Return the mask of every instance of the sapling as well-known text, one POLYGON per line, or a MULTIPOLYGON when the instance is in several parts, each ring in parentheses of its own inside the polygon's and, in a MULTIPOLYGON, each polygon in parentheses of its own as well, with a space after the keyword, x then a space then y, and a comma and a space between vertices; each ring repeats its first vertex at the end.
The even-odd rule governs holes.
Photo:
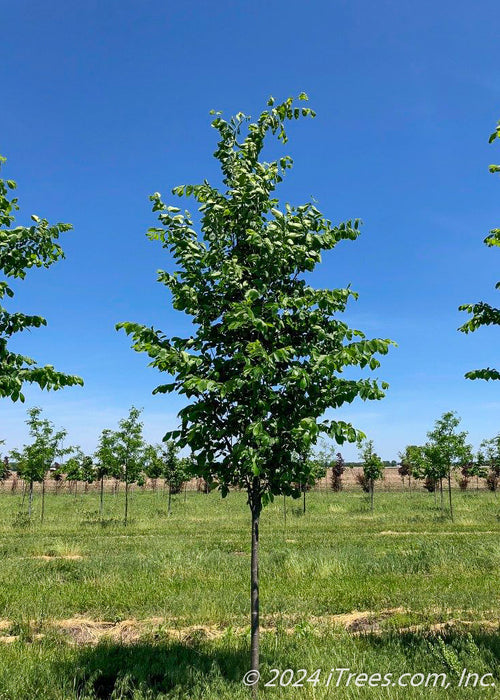
POLYGON ((270 162, 261 158, 266 138, 275 135, 286 143, 286 121, 315 115, 306 105, 307 95, 301 94, 297 105, 292 97, 277 105, 273 98, 255 122, 241 112, 227 121, 215 112, 212 126, 220 135, 215 155, 221 166, 223 187, 219 189, 205 181, 198 185, 181 185, 172 191, 178 197, 193 197, 199 206, 201 234, 197 234, 191 213, 165 203, 158 192, 150 197, 161 224, 147 232, 150 239, 159 241, 176 263, 175 272, 159 271, 159 281, 168 287, 174 308, 191 316, 192 334, 170 337, 153 327, 132 323, 117 324, 132 336, 134 350, 148 353, 152 365, 173 378, 155 389, 156 395, 176 391, 189 401, 179 413, 180 427, 164 437, 192 450, 196 473, 225 496, 233 486, 246 491, 251 518, 251 669, 259 669, 259 574, 258 565, 259 525, 262 508, 277 495, 300 497, 300 487, 314 484, 311 463, 303 458, 325 433, 340 443, 357 440, 359 433, 348 423, 325 417, 325 411, 356 399, 381 399, 385 385, 372 380, 347 378, 341 371, 348 366, 378 368, 377 354, 386 354, 391 341, 384 339, 369 340, 339 318, 349 300, 357 296, 348 286, 337 289, 314 289, 305 278, 321 260, 321 255, 344 240, 355 240, 359 234, 358 220, 333 225, 311 202, 298 206, 280 206, 274 192, 293 162, 285 154, 270 162))

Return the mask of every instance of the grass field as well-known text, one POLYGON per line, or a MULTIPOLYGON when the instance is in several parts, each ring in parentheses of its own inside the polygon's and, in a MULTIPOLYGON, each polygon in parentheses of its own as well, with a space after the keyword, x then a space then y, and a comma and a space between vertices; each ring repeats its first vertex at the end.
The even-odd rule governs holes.
MULTIPOLYGON (((106 495, 104 520, 98 521, 98 494, 47 496, 44 523, 40 525, 37 499, 30 527, 18 515, 21 495, 0 495, 0 696, 2 700, 89 698, 249 698, 252 692, 241 683, 249 662, 249 515, 243 494, 233 493, 223 501, 217 493, 175 496, 172 515, 168 518, 166 499, 161 493, 135 492, 131 498, 129 526, 122 525, 123 496, 106 495)), ((487 492, 455 493, 456 514, 454 523, 436 507, 432 494, 376 493, 374 515, 362 493, 312 493, 307 495, 307 512, 303 515, 300 502, 288 500, 285 532, 282 498, 263 511, 261 522, 262 679, 272 679, 271 669, 324 669, 317 684, 305 681, 303 687, 260 687, 262 697, 347 698, 500 697, 500 499, 487 492), (409 687, 325 686, 330 669, 342 667, 365 674, 446 673, 449 687, 409 687), (496 688, 457 688, 462 668, 479 674, 492 673, 496 688)))

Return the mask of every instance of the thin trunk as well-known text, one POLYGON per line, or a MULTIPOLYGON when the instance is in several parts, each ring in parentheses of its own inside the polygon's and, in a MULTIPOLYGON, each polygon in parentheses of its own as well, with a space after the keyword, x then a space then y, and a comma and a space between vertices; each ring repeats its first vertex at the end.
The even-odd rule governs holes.
POLYGON ((74 495, 76 499, 77 496, 78 483, 77 479, 74 483, 74 489, 75 487, 74 495))
POLYGON ((186 504, 187 498, 187 484, 185 484, 184 487, 184 501, 186 504))
POLYGON ((24 506, 26 493, 26 483, 23 479, 22 499, 22 503, 21 507, 23 510, 24 506))
POLYGON ((306 491, 304 486, 303 495, 303 512, 305 515, 306 511, 306 491))
POLYGON ((45 492, 45 480, 43 477, 42 482, 42 494, 41 513, 41 523, 43 523, 44 517, 44 512, 45 492))
POLYGON ((476 475, 476 489, 478 492, 479 488, 479 477, 480 476, 476 475))
POLYGON ((372 479, 370 479, 370 490, 371 508, 372 513, 374 510, 374 480, 372 479))
POLYGON ((447 474, 448 488, 449 499, 450 515, 452 522, 454 519, 453 506, 452 502, 451 481, 451 469, 449 469, 447 474))
POLYGON ((440 498, 441 510, 445 509, 444 508, 443 486, 443 481, 441 476, 439 481, 440 483, 440 498))
POLYGON ((168 493, 168 514, 170 517, 171 513, 171 485, 169 482, 168 493))
MULTIPOLYGON (((249 502, 251 510, 252 522, 251 549, 251 661, 250 668, 255 671, 259 671, 259 633, 260 629, 259 612, 259 567, 258 563, 259 541, 259 521, 262 505, 259 480, 256 476, 254 480, 253 486, 249 493, 249 502)), ((254 686, 256 692, 258 687, 254 686)))
POLYGON ((125 479, 125 506, 124 523, 125 527, 127 525, 128 517, 128 494, 129 486, 128 479, 128 475, 126 472, 125 479))
POLYGON ((33 481, 31 478, 30 482, 29 497, 28 513, 30 520, 31 518, 32 512, 33 492, 33 481))
POLYGON ((286 542, 286 533, 287 517, 286 500, 286 496, 287 495, 283 494, 283 507, 284 527, 284 536, 286 542))
POLYGON ((102 475, 100 481, 100 497, 99 514, 101 518, 103 514, 103 506, 104 486, 104 475, 102 475))

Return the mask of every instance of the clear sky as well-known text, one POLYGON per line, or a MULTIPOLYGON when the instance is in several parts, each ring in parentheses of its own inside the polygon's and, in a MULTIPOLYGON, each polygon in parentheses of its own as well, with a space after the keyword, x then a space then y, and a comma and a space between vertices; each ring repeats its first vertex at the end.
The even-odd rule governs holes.
MULTIPOLYGON (((455 330, 467 317, 456 309, 460 303, 483 299, 495 303, 500 251, 481 244, 489 229, 500 225, 500 182, 486 167, 500 160, 500 149, 486 142, 500 116, 497 2, 445 1, 267 0, 203 2, 88 0, 79 3, 0 0, 2 46, 0 152, 9 159, 2 175, 17 180, 21 209, 18 223, 27 223, 31 213, 75 225, 62 241, 68 258, 16 285, 15 309, 46 316, 49 326, 16 339, 15 347, 42 362, 84 377, 85 386, 49 394, 31 387, 25 405, 0 401, 0 433, 10 449, 25 440, 25 407, 40 404, 49 418, 69 430, 69 441, 92 451, 101 429, 114 426, 132 404, 144 408, 145 435, 158 442, 167 428, 174 428, 183 397, 150 395, 162 377, 147 367, 147 356, 132 352, 125 334, 114 331, 114 324, 122 319, 152 324, 174 335, 186 328, 186 320, 171 308, 167 290, 155 281, 156 269, 169 265, 167 253, 144 237, 146 229, 156 223, 147 196, 157 190, 167 196, 173 185, 218 179, 217 164, 212 155, 217 140, 207 112, 214 107, 228 116, 240 110, 257 116, 271 94, 280 99, 306 91, 318 118, 294 123, 285 150, 296 162, 281 190, 282 201, 299 204, 314 196, 320 209, 335 222, 358 216, 365 222, 357 242, 345 242, 326 255, 311 281, 318 286, 342 287, 349 283, 361 296, 351 307, 347 319, 370 336, 389 337, 398 342, 375 375, 390 382, 387 398, 379 402, 357 402, 337 413, 373 438, 380 455, 391 460, 408 443, 421 443, 436 418, 446 410, 457 410, 474 444, 499 432, 500 384, 464 380, 467 369, 498 365, 498 329, 487 328, 467 337, 455 330)), ((354 458, 356 449, 346 446, 344 456, 354 458)))

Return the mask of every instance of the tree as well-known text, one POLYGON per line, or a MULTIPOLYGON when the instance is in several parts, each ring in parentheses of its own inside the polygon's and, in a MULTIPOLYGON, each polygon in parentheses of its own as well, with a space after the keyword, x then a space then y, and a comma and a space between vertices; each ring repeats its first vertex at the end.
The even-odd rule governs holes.
POLYGON ((374 452, 372 440, 360 439, 357 444, 360 452, 359 455, 362 460, 362 465, 364 478, 369 490, 370 496, 371 511, 373 512, 374 508, 374 488, 375 482, 383 477, 384 469, 384 465, 382 459, 374 452))
MULTIPOLYGON (((1 452, 0 454, 0 482, 3 483, 8 479, 10 475, 9 462, 8 457, 6 456, 2 458, 1 452)), ((0 440, 0 445, 4 444, 5 440, 0 440)))
POLYGON ((109 429, 104 429, 99 438, 97 448, 94 454, 96 465, 95 470, 96 478, 100 483, 100 493, 99 514, 102 518, 103 513, 104 497, 104 479, 108 477, 119 477, 119 467, 117 451, 115 446, 116 440, 116 434, 109 429))
POLYGON ((157 491, 157 480, 162 476, 164 465, 162 451, 162 447, 158 445, 149 445, 144 446, 143 469, 147 478, 151 480, 153 491, 157 491))
POLYGON ((125 500, 124 523, 127 526, 128 520, 129 488, 130 484, 137 482, 141 476, 143 464, 145 446, 142 435, 142 429, 143 425, 139 420, 141 410, 131 406, 128 417, 119 421, 119 429, 115 434, 113 443, 114 451, 114 462, 120 470, 122 479, 125 483, 125 500))
POLYGON ((332 467, 332 491, 338 492, 342 490, 343 486, 342 481, 342 477, 345 470, 345 462, 340 451, 336 455, 336 459, 332 467))
POLYGON ((86 455, 79 446, 73 448, 69 448, 73 453, 71 457, 67 460, 65 468, 66 472, 66 479, 75 484, 75 498, 77 494, 78 482, 82 481, 87 485, 95 480, 96 476, 96 472, 91 457, 86 455))
POLYGON ((259 598, 258 565, 259 523, 262 508, 277 495, 301 496, 298 485, 312 484, 311 463, 305 458, 322 433, 340 442, 357 440, 359 433, 349 423, 324 418, 325 411, 356 399, 381 399, 387 386, 366 378, 355 380, 341 376, 345 366, 377 368, 380 362, 374 355, 387 353, 391 340, 369 340, 337 317, 356 294, 350 289, 313 289, 303 277, 321 261, 321 252, 333 249, 341 240, 355 240, 359 234, 358 220, 334 225, 311 203, 281 208, 273 193, 292 163, 288 155, 268 163, 259 159, 267 137, 273 134, 286 143, 285 121, 315 115, 311 108, 296 106, 292 97, 277 105, 271 97, 267 108, 253 124, 242 112, 227 121, 216 112, 212 125, 220 134, 215 156, 220 163, 223 179, 222 191, 205 182, 198 185, 182 185, 173 189, 174 195, 192 197, 201 205, 201 237, 196 233, 190 213, 164 203, 159 192, 150 196, 162 226, 149 229, 148 236, 170 251, 178 267, 173 273, 160 270, 158 280, 170 289, 174 308, 191 316, 194 328, 192 336, 169 338, 157 329, 134 323, 118 323, 133 339, 133 349, 149 354, 152 366, 171 375, 174 381, 158 386, 153 393, 179 392, 191 401, 179 412, 180 428, 164 436, 192 449, 197 474, 220 489, 224 497, 233 485, 246 490, 251 516, 251 669, 258 669, 259 643, 259 598))
POLYGON ((89 485, 93 483, 96 479, 96 470, 93 461, 92 456, 84 454, 81 463, 81 479, 84 483, 85 492, 87 492, 89 485))
POLYGON ((335 453, 336 447, 323 441, 322 447, 317 454, 317 459, 326 475, 328 469, 331 469, 331 487, 333 491, 338 492, 342 490, 342 476, 345 470, 345 463, 340 452, 335 453))
POLYGON ((62 446, 63 441, 67 434, 65 429, 56 430, 53 423, 47 419, 42 417, 42 410, 39 406, 28 409, 28 418, 26 422, 29 429, 29 433, 33 440, 30 444, 23 446, 22 450, 12 450, 10 454, 22 479, 29 484, 28 514, 31 519, 33 498, 33 486, 35 482, 42 483, 42 497, 41 520, 43 521, 44 514, 45 476, 56 458, 68 452, 62 446))
POLYGON ((490 472, 486 475, 487 485, 488 489, 496 493, 500 480, 500 434, 499 434, 493 438, 486 440, 481 443, 481 446, 484 450, 484 461, 490 472))
POLYGON ((435 423, 434 429, 426 434, 430 440, 424 448, 429 461, 440 479, 446 478, 448 483, 449 506, 451 519, 454 520, 451 485, 451 473, 456 468, 472 461, 472 447, 466 443, 467 431, 456 432, 461 420, 454 411, 447 411, 435 423))
MULTIPOLYGON (((500 326, 500 308, 496 308, 485 302, 480 301, 474 304, 464 304, 459 307, 459 310, 467 312, 472 315, 470 319, 458 329, 465 333, 473 332, 483 326, 492 325, 500 326)), ((500 370, 489 367, 488 368, 473 370, 466 373, 465 377, 469 379, 475 379, 496 380, 500 379, 500 370)), ((500 228, 490 229, 490 232, 483 242, 489 247, 500 247, 500 228)), ((496 139, 500 139, 500 121, 498 121, 495 131, 489 136, 489 144, 493 143, 496 139)), ((490 173, 500 173, 500 165, 493 164, 489 166, 490 173)), ((497 282, 495 288, 500 290, 500 282, 497 282)))
MULTIPOLYGON (((51 365, 39 366, 29 357, 15 352, 9 348, 8 344, 16 334, 25 330, 46 325, 46 320, 40 316, 29 315, 19 312, 8 312, 2 303, 5 297, 13 297, 14 293, 7 279, 12 278, 24 279, 28 270, 33 267, 49 267, 59 259, 64 258, 64 253, 57 241, 61 233, 68 231, 73 227, 69 224, 60 223, 50 226, 48 221, 32 214, 33 225, 29 227, 19 226, 12 227, 15 218, 13 212, 19 209, 17 197, 9 200, 9 191, 16 189, 16 182, 0 179, 0 276, 7 278, 0 281, 0 397, 7 397, 15 401, 19 400, 24 401, 22 390, 24 383, 34 383, 43 389, 59 389, 65 386, 83 385, 83 380, 79 377, 58 372, 51 365)), ((6 160, 0 156, 0 167, 6 160)))
POLYGON ((404 483, 404 477, 408 476, 410 494, 411 492, 411 478, 417 479, 420 478, 421 456, 421 447, 414 445, 408 445, 403 452, 399 453, 400 465, 398 472, 402 478, 404 483))
POLYGON ((163 465, 161 476, 164 478, 165 483, 168 487, 168 515, 171 515, 171 499, 172 495, 180 492, 183 484, 187 479, 186 467, 187 463, 177 456, 178 449, 176 443, 172 440, 167 442, 165 447, 162 451, 163 465))
POLYGON ((75 498, 77 494, 78 482, 82 480, 82 461, 84 457, 83 451, 78 447, 76 447, 73 454, 68 458, 64 467, 67 481, 73 484, 75 498))

